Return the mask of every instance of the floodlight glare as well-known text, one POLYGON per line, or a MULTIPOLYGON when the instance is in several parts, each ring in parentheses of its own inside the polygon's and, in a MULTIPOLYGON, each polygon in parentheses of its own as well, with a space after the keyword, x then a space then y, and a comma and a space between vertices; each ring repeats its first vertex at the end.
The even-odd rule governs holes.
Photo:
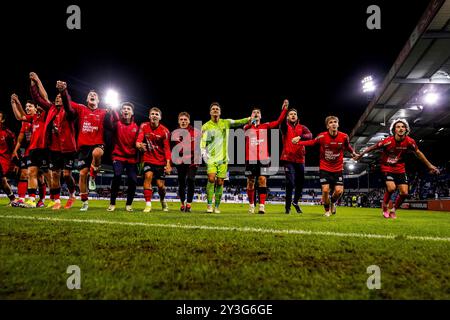
POLYGON ((364 77, 362 81, 361 80, 363 93, 372 92, 374 92, 376 89, 375 83, 372 77, 373 76, 366 76, 368 77, 364 77))
POLYGON ((427 93, 426 93, 423 99, 425 104, 431 105, 435 104, 438 100, 439 99, 439 95, 437 93, 433 92, 429 92, 427 93))
POLYGON ((116 109, 119 105, 119 97, 118 92, 114 91, 116 90, 109 89, 105 97, 105 101, 106 105, 112 107, 110 108, 116 109))

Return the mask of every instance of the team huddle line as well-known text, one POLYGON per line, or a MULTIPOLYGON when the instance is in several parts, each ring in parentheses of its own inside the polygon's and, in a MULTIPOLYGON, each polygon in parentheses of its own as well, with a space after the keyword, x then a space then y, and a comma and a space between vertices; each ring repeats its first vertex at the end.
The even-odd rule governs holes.
POLYGON ((438 169, 430 163, 410 135, 409 123, 404 119, 397 119, 392 122, 389 137, 359 153, 355 152, 350 144, 348 135, 339 131, 339 119, 335 116, 328 116, 325 120, 326 130, 314 138, 308 128, 299 121, 297 110, 289 106, 289 101, 284 99, 278 119, 262 123, 261 108, 253 107, 250 116, 236 120, 221 118, 221 105, 216 102, 211 103, 209 110, 211 119, 200 127, 196 120, 192 127, 189 113, 181 112, 178 116, 178 128, 171 132, 161 123, 162 111, 155 106, 149 109, 149 121, 138 125, 134 120, 134 105, 130 102, 123 102, 119 111, 99 107, 99 95, 94 90, 88 93, 85 105, 72 101, 67 82, 57 81, 56 86, 58 93, 52 103, 37 73, 31 72, 29 76, 32 100, 26 102, 24 109, 17 95, 12 93, 11 104, 16 119, 23 123, 18 137, 5 126, 4 114, 0 111, 0 174, 2 187, 10 199, 10 205, 18 207, 44 207, 46 188, 50 187, 50 202, 47 206, 59 211, 62 207, 60 198, 62 177, 70 193, 65 209, 71 208, 76 200, 75 193, 76 183, 72 175, 77 160, 81 206, 81 211, 88 211, 88 190, 96 190, 95 179, 100 169, 105 149, 104 131, 113 131, 112 154, 114 176, 111 185, 110 205, 106 210, 114 212, 122 174, 127 173, 127 193, 126 210, 131 212, 137 184, 137 163, 143 164, 144 182, 145 213, 152 211, 153 185, 155 181, 163 211, 167 212, 165 177, 172 172, 172 165, 177 168, 181 211, 191 212, 197 171, 202 162, 206 164, 208 180, 206 185, 207 201, 206 213, 219 213, 224 181, 228 174, 228 164, 233 163, 234 145, 227 145, 237 137, 237 158, 239 164, 245 164, 249 205, 249 213, 255 213, 255 203, 259 202, 258 213, 264 214, 267 191, 267 179, 280 164, 284 169, 286 180, 285 213, 290 213, 292 205, 298 213, 303 213, 298 203, 302 195, 306 146, 320 146, 320 159, 319 172, 325 216, 336 214, 336 205, 343 193, 344 187, 343 171, 344 153, 349 152, 354 160, 358 160, 366 153, 382 149, 381 168, 385 178, 386 188, 382 208, 384 218, 396 218, 396 212, 408 194, 408 178, 405 170, 404 153, 413 152, 432 173, 439 173, 438 169), (13 194, 7 178, 15 167, 19 168, 18 197, 13 194), (280 131, 282 136, 282 153, 278 155, 278 138, 280 131), (400 193, 394 201, 390 200, 393 193, 398 188, 400 193), (269 153, 269 131, 272 140, 269 153))

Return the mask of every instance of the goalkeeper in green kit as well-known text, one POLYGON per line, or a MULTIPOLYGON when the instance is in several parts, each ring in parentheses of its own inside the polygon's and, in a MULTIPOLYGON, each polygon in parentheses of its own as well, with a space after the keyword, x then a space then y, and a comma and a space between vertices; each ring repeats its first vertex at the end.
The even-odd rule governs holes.
POLYGON ((240 127, 250 122, 250 117, 238 120, 224 119, 220 119, 221 109, 219 103, 215 102, 210 105, 210 110, 211 120, 206 123, 202 126, 202 131, 201 148, 202 156, 207 166, 207 170, 208 180, 206 189, 207 195, 207 213, 220 213, 219 207, 222 197, 224 180, 227 176, 228 166, 228 145, 229 129, 232 127, 240 127), (215 194, 215 205, 213 209, 212 200, 215 194))

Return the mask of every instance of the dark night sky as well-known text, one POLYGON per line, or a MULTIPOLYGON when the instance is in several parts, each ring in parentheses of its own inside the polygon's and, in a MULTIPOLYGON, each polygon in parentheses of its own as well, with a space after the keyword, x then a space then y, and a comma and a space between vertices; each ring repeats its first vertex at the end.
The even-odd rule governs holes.
POLYGON ((2 35, 2 46, 0 98, 3 110, 10 110, 9 95, 16 91, 24 100, 28 93, 28 71, 38 72, 52 99, 56 80, 66 80, 75 102, 83 102, 89 89, 95 88, 101 92, 112 86, 119 91, 123 100, 132 100, 139 108, 137 120, 142 121, 150 106, 159 106, 163 111, 163 121, 171 130, 175 126, 178 112, 188 110, 194 119, 205 121, 209 119, 208 108, 210 103, 216 100, 223 104, 223 118, 241 118, 249 115, 251 105, 260 105, 265 120, 272 120, 277 116, 283 99, 287 97, 300 113, 301 121, 316 134, 323 130, 323 118, 331 113, 341 117, 341 130, 349 133, 367 105, 367 100, 359 91, 359 80, 369 72, 382 81, 428 4, 427 0, 365 1, 330 2, 274 1, 263 4, 259 1, 212 1, 208 4, 200 4, 195 1, 171 2, 125 1, 115 4, 104 1, 89 1, 16 3, 2 9, 0 15, 2 35), (69 4, 79 4, 82 12, 82 31, 70 31, 66 29, 66 9, 69 4), (367 30, 366 25, 366 7, 374 3, 381 7, 382 30, 367 30))

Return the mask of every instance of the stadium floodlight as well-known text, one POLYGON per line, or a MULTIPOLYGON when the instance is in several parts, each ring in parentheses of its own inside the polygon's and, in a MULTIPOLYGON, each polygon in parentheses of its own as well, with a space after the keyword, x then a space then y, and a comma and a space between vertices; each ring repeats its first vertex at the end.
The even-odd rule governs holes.
POLYGON ((424 95, 423 100, 423 102, 428 105, 432 105, 436 104, 439 99, 439 95, 435 92, 428 92, 424 95))
POLYGON ((362 85, 362 89, 363 93, 371 93, 375 91, 376 89, 375 83, 373 77, 371 76, 365 76, 361 81, 362 85))
POLYGON ((120 104, 119 99, 119 93, 112 89, 109 89, 106 94, 105 99, 105 101, 106 105, 114 109, 116 109, 119 105, 120 104))

